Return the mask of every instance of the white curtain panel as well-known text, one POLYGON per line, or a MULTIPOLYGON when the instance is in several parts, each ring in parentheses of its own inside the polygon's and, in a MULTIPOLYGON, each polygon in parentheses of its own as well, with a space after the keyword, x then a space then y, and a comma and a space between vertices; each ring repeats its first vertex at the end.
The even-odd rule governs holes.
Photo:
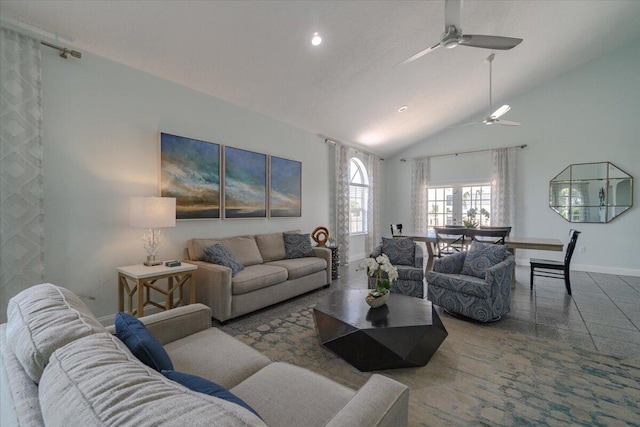
POLYGON ((347 265, 349 260, 349 164, 350 158, 356 153, 351 149, 341 144, 337 144, 335 148, 335 181, 334 196, 335 194, 334 212, 332 216, 332 232, 335 237, 336 243, 339 247, 341 265, 347 265))
POLYGON ((366 237, 365 246, 365 255, 370 254, 377 245, 381 243, 380 234, 380 207, 379 202, 381 190, 381 186, 380 165, 381 159, 374 155, 370 154, 366 156, 366 165, 369 176, 369 192, 367 212, 368 233, 366 237))
POLYGON ((429 175, 429 158, 413 159, 412 166, 411 193, 411 215, 412 221, 411 228, 414 233, 426 233, 428 228, 427 217, 427 194, 429 175))
POLYGON ((0 93, 0 322, 6 321, 6 310, 8 299, 28 287, 44 281, 43 220, 42 116, 41 89, 40 41, 6 28, 0 28, 0 78, 2 87, 0 93))
POLYGON ((492 150, 491 203, 491 226, 512 226, 511 234, 515 235, 516 177, 516 153, 517 147, 511 147, 507 148, 501 148, 492 150))

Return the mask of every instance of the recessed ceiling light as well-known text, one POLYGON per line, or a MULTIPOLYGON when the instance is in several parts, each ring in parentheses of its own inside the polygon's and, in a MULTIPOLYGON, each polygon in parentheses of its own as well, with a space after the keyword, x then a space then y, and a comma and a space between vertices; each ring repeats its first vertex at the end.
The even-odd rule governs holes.
POLYGON ((408 107, 409 106, 403 105, 405 106, 401 106, 398 110, 398 112, 402 112, 400 113, 407 111, 408 107))
POLYGON ((317 46, 321 44, 322 43, 322 39, 319 35, 318 32, 315 32, 312 37, 311 42, 313 46, 317 46))

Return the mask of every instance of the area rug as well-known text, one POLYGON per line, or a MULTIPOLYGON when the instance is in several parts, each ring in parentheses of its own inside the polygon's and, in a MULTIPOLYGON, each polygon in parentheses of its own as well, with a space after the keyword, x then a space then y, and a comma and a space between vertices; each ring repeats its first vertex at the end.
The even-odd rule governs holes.
MULTIPOLYGON (((508 426, 546 425, 615 426, 640 425, 640 360, 623 360, 572 347, 566 344, 499 330, 453 318, 443 316, 442 320, 450 334, 425 367, 377 371, 410 387, 409 426, 471 426, 475 425, 508 426)), ((354 389, 363 385, 371 374, 361 372, 321 346, 318 341, 311 309, 306 309, 260 326, 236 337, 274 360, 287 362, 310 369, 354 389)))

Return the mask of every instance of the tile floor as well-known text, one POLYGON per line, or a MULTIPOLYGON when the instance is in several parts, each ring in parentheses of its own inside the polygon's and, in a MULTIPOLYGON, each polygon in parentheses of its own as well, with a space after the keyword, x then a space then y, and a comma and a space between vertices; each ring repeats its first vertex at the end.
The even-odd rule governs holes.
MULTIPOLYGON (((497 328, 561 341, 589 350, 625 358, 640 359, 640 277, 580 272, 572 272, 572 296, 567 295, 563 281, 536 276, 534 290, 530 291, 528 266, 516 268, 516 285, 511 294, 511 312, 497 322, 486 324, 469 323, 479 327, 497 328)), ((242 333, 255 328, 274 318, 279 318, 304 308, 314 306, 328 293, 341 288, 367 288, 365 272, 356 271, 356 262, 341 268, 341 277, 333 282, 331 287, 319 290, 228 322, 221 328, 232 334, 242 333)))

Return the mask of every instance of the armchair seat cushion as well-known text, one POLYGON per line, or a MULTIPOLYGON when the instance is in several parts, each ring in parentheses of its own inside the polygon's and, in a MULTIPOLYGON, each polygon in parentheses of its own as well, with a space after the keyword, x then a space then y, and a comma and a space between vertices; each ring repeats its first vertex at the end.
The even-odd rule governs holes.
POLYGON ((238 295, 250 292, 286 281, 288 277, 288 273, 286 269, 282 267, 273 265, 260 264, 246 267, 232 278, 232 295, 238 295))
POLYGON ((485 299, 491 295, 491 285, 484 280, 476 277, 460 274, 444 274, 431 271, 428 275, 427 280, 430 286, 436 286, 456 292, 485 299))

